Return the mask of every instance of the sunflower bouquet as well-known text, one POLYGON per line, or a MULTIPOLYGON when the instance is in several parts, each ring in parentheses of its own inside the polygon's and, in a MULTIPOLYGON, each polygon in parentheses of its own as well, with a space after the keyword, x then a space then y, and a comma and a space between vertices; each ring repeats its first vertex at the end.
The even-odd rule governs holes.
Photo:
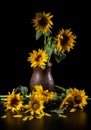
POLYGON ((35 14, 35 18, 33 20, 32 18, 32 23, 36 33, 35 34, 36 40, 37 40, 42 36, 44 37, 43 46, 40 50, 40 48, 37 50, 33 50, 33 52, 29 53, 29 56, 27 60, 31 63, 31 66, 32 68, 39 67, 43 69, 47 68, 46 67, 46 64, 51 61, 51 58, 53 54, 55 58, 55 59, 57 62, 58 63, 62 61, 66 56, 66 52, 70 52, 71 48, 72 50, 76 42, 76 40, 75 42, 77 36, 70 30, 72 29, 63 29, 63 28, 59 30, 59 32, 54 36, 52 33, 52 28, 54 24, 53 24, 52 20, 53 16, 49 11, 49 13, 45 13, 43 10, 43 12, 39 12, 35 14))
MULTIPOLYGON (((0 117, 2 118, 6 118, 11 114, 13 118, 20 117, 21 117, 23 121, 30 120, 34 118, 40 119, 41 118, 45 116, 49 116, 51 117, 55 114, 56 114, 60 117, 67 117, 66 113, 64 112, 74 112, 79 109, 83 110, 86 105, 88 104, 88 100, 91 100, 84 90, 79 90, 75 87, 76 88, 70 88, 66 89, 60 86, 55 86, 57 91, 50 91, 47 89, 44 90, 42 84, 36 84, 38 85, 34 85, 34 87, 31 92, 27 89, 29 88, 24 86, 20 86, 18 87, 13 89, 12 92, 8 92, 8 95, 0 95, 0 113, 1 111, 0 117)), ((44 70, 46 68, 46 64, 52 61, 51 60, 52 55, 54 55, 55 59, 58 63, 66 57, 66 52, 70 52, 71 49, 73 49, 76 37, 71 30, 72 29, 60 29, 59 33, 55 36, 52 35, 52 31, 51 31, 53 24, 51 18, 53 18, 53 14, 52 16, 51 13, 40 12, 35 14, 35 18, 33 20, 32 18, 33 27, 35 28, 36 34, 36 40, 38 40, 43 34, 44 38, 44 42, 43 47, 41 50, 40 48, 37 50, 33 50, 33 52, 28 54, 30 55, 27 60, 31 63, 31 66, 34 70, 34 68, 39 67, 44 70)))

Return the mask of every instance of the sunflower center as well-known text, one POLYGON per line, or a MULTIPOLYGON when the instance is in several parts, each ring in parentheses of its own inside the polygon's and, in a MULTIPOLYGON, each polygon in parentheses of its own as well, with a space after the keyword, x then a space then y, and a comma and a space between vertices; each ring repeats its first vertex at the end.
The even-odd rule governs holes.
POLYGON ((62 38, 61 44, 64 45, 66 44, 68 40, 68 36, 67 35, 63 35, 63 40, 62 38))
POLYGON ((39 22, 40 25, 43 26, 47 25, 48 21, 45 17, 42 17, 40 21, 39 22))
POLYGON ((75 97, 74 101, 75 99, 75 103, 79 104, 82 100, 83 99, 79 96, 75 96, 74 99, 75 97))
POLYGON ((32 104, 32 108, 35 110, 37 110, 39 107, 39 103, 36 102, 32 104))
POLYGON ((72 107, 74 103, 73 101, 74 100, 70 98, 69 97, 68 102, 69 107, 72 107))
POLYGON ((17 105, 18 105, 18 101, 16 97, 14 98, 13 98, 11 102, 11 106, 13 107, 17 105))
POLYGON ((36 60, 38 62, 41 57, 41 55, 39 55, 35 58, 35 62, 36 60))

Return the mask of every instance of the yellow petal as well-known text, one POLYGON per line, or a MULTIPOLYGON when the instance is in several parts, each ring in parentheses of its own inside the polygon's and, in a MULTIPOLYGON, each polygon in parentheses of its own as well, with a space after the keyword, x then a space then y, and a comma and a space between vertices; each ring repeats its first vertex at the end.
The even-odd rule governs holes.
POLYGON ((66 117, 68 116, 64 115, 59 114, 59 117, 66 117))
POLYGON ((23 115, 14 115, 12 116, 17 118, 18 117, 23 117, 23 115))
POLYGON ((51 114, 45 113, 46 116, 51 116, 51 114))
POLYGON ((1 116, 1 118, 6 118, 7 116, 8 115, 5 115, 1 116))
POLYGON ((35 117, 31 116, 30 115, 29 120, 31 120, 35 117))
POLYGON ((27 116, 23 118, 23 121, 26 121, 28 118, 28 116, 27 116))
POLYGON ((75 112, 76 110, 77 109, 73 108, 69 111, 71 112, 75 112))

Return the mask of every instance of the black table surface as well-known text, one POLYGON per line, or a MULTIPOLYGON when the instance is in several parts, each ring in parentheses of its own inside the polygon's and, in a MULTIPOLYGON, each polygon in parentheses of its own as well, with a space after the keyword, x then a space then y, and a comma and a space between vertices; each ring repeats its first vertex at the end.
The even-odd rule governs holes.
MULTIPOLYGON (((46 116, 40 119, 33 119, 29 121, 22 121, 22 118, 16 118, 9 116, 9 117, 4 119, 0 118, 0 130, 91 130, 91 102, 89 101, 87 106, 86 106, 84 110, 73 112, 75 113, 69 113, 69 114, 66 118, 60 117, 53 115, 55 116, 48 117, 46 116)), ((0 115, 2 115, 2 111, 0 111, 0 115)))

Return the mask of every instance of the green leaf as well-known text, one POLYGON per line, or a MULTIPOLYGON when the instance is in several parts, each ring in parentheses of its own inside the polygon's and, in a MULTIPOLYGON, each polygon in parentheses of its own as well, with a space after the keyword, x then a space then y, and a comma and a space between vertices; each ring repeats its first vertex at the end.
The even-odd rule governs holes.
POLYGON ((57 109, 49 111, 54 113, 58 114, 62 114, 64 110, 62 109, 57 109))
POLYGON ((52 38, 50 37, 47 38, 47 43, 45 44, 51 45, 52 43, 52 38))
POLYGON ((53 49, 51 45, 47 44, 46 43, 45 48, 46 52, 49 56, 50 57, 53 51, 53 49))
POLYGON ((52 43, 52 49, 54 50, 56 46, 56 44, 54 43, 52 43))
POLYGON ((40 32, 36 31, 36 40, 37 40, 41 37, 42 33, 43 32, 40 32))
POLYGON ((66 89, 66 94, 69 94, 70 90, 71 89, 66 89))
POLYGON ((66 58, 66 54, 64 53, 60 53, 54 52, 54 56, 56 61, 58 62, 56 63, 59 63, 64 59, 66 58))
POLYGON ((46 67, 47 66, 42 66, 42 70, 44 70, 46 67))
POLYGON ((56 46, 55 42, 53 41, 51 40, 53 40, 52 37, 48 37, 47 39, 47 43, 45 44, 44 48, 49 56, 50 58, 56 46))
POLYGON ((51 32, 48 31, 43 34, 48 37, 49 37, 51 33, 51 32))
POLYGON ((19 86, 21 87, 17 87, 16 90, 16 91, 20 91, 23 96, 27 95, 28 93, 28 88, 24 86, 19 86))
POLYGON ((23 86, 20 86, 21 92, 23 95, 27 95, 28 91, 28 88, 23 86))

